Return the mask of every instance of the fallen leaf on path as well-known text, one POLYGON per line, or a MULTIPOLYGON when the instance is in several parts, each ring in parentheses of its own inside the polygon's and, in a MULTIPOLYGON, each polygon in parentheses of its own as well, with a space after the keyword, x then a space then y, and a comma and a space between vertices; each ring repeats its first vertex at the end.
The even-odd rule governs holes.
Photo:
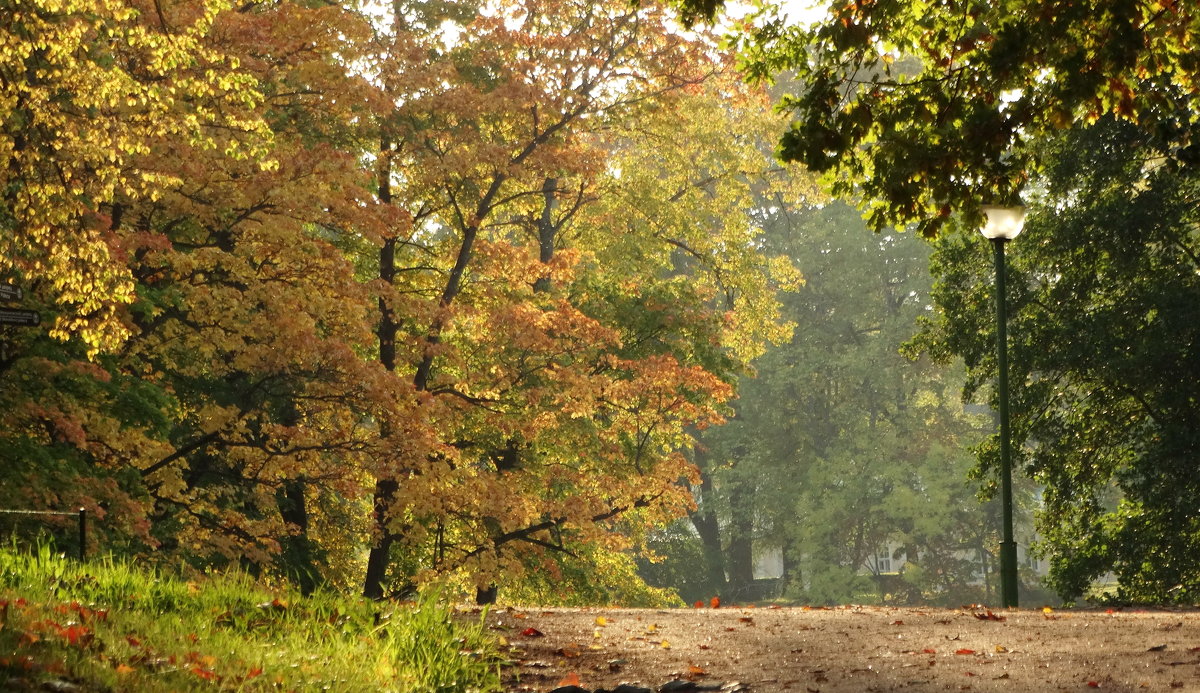
POLYGON ((977 652, 975 650, 966 648, 961 648, 955 651, 955 655, 973 655, 977 652))
POLYGON ((1001 622, 1006 620, 1006 617, 997 615, 989 609, 984 612, 973 613, 972 615, 978 620, 993 621, 1001 622))
POLYGON ((559 681, 556 687, 573 686, 580 686, 581 682, 578 674, 574 672, 570 672, 559 681))
POLYGON ((531 626, 521 631, 521 635, 527 637, 543 637, 544 633, 535 628, 531 626))

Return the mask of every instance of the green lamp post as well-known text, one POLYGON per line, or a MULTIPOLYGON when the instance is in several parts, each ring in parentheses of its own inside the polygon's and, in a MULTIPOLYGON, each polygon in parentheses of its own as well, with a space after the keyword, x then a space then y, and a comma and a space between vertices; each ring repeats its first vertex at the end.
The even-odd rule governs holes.
POLYGON ((1023 227, 1026 208, 986 205, 981 208, 986 220, 980 232, 993 243, 996 275, 995 286, 997 325, 997 348, 999 419, 1003 536, 1000 548, 1001 597, 1003 607, 1018 607, 1017 551, 1013 531, 1013 508, 1007 353, 1005 244, 1019 235, 1023 227))

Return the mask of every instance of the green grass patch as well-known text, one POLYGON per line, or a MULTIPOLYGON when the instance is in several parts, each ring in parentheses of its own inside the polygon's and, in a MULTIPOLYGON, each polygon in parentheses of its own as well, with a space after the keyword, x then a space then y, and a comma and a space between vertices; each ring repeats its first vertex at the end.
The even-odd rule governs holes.
POLYGON ((54 555, 45 548, 33 554, 0 549, 0 688, 7 683, 35 689, 48 681, 72 683, 87 691, 283 690, 288 691, 500 691, 500 659, 481 615, 457 615, 431 591, 410 605, 379 602, 331 594, 303 597, 296 592, 266 590, 244 575, 223 575, 189 582, 111 559, 82 563, 54 555))

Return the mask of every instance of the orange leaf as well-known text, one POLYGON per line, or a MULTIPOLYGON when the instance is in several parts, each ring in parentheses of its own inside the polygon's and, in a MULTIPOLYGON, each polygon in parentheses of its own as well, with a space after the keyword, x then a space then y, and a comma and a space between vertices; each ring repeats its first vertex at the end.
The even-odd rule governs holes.
POLYGON ((556 687, 573 686, 580 686, 581 682, 579 676, 574 672, 569 672, 563 679, 559 681, 556 687))
POLYGON ((134 672, 135 670, 134 668, 123 663, 121 663, 116 666, 115 670, 117 674, 121 675, 125 675, 134 672))
POLYGON ((962 648, 955 651, 955 655, 971 655, 975 654, 975 650, 966 648, 962 648))
POLYGON ((715 609, 720 607, 721 602, 719 597, 714 596, 710 601, 711 608, 715 609))
POLYGON ((246 679, 250 679, 255 678, 263 674, 263 669, 260 667, 255 667, 248 672, 245 676, 246 679))
POLYGON ((541 637, 545 634, 535 628, 531 626, 521 631, 521 635, 528 637, 541 637))
POLYGON ((702 600, 698 600, 693 604, 694 608, 698 609, 703 608, 704 605, 702 600))

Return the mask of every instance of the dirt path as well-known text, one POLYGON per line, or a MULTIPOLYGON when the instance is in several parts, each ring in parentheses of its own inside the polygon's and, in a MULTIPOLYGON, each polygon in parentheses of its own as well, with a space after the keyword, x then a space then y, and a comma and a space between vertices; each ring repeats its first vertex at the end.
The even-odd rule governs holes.
POLYGON ((747 691, 857 692, 870 691, 1200 691, 1200 613, 1193 611, 1066 611, 1020 610, 989 612, 982 608, 952 610, 872 607, 840 607, 833 609, 790 608, 662 610, 596 609, 502 609, 488 617, 494 630, 506 640, 516 666, 509 670, 508 690, 545 693, 574 674, 585 690, 611 689, 623 682, 656 690, 674 679, 707 685, 740 682, 747 691))

